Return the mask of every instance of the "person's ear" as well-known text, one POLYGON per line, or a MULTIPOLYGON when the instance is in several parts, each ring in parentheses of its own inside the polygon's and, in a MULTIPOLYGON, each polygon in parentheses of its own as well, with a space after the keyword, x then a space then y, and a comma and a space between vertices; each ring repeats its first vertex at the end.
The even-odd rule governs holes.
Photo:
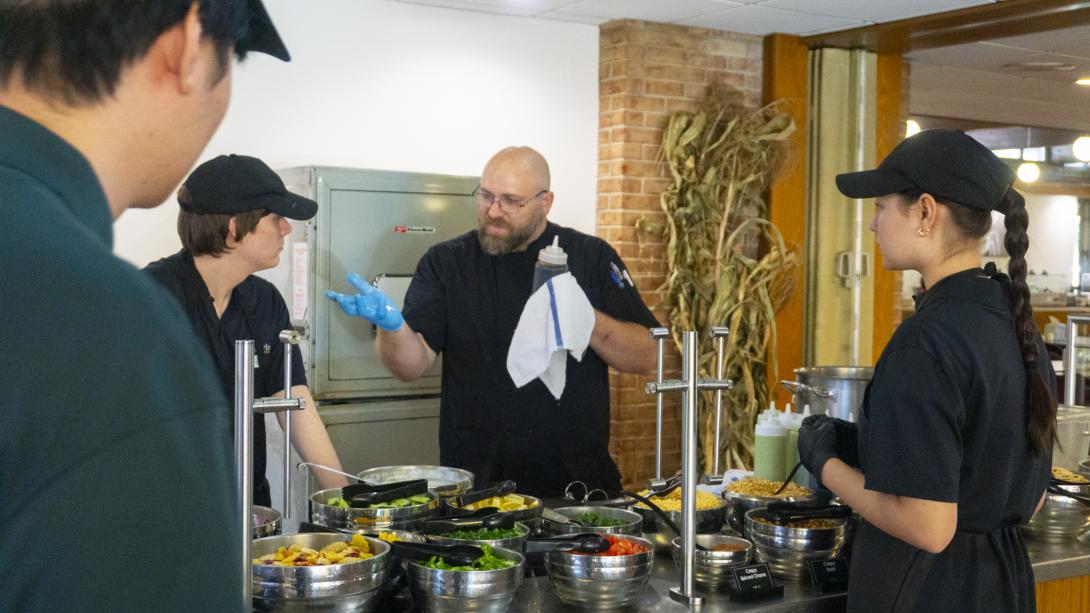
POLYGON ((162 33, 149 50, 148 57, 158 60, 162 76, 171 80, 180 94, 189 94, 202 84, 200 65, 201 56, 200 52, 202 31, 199 15, 199 3, 193 2, 183 20, 162 33))
POLYGON ((552 204, 554 199, 554 193, 548 190, 542 197, 542 204, 541 204, 543 213, 547 216, 551 209, 552 204))
POLYGON ((923 193, 918 200, 921 227, 920 231, 922 235, 926 235, 932 231, 935 225, 939 211, 939 207, 937 202, 932 195, 928 193, 923 193))
POLYGON ((232 248, 239 242, 236 240, 237 232, 237 216, 231 216, 228 221, 227 234, 225 238, 225 243, 228 248, 232 248))

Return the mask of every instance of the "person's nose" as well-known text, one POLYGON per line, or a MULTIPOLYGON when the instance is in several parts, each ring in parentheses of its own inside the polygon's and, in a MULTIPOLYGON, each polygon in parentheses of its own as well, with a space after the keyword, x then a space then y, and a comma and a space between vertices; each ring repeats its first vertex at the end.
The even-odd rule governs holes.
POLYGON ((868 227, 871 232, 876 232, 878 216, 877 213, 871 217, 872 218, 868 227))
POLYGON ((291 225, 286 219, 282 218, 279 221, 279 229, 282 236, 285 236, 291 233, 291 225))
POLYGON ((499 199, 493 199, 486 211, 489 218, 496 219, 503 217, 505 214, 500 204, 499 199))

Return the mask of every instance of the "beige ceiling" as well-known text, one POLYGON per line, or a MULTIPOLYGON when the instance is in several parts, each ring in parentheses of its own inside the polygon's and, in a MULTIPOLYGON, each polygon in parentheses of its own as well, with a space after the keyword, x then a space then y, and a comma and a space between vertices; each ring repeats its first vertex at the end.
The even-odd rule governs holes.
POLYGON ((1060 128, 1090 133, 1090 87, 1075 85, 1077 77, 1090 77, 1090 25, 1066 29, 909 53, 905 56, 911 61, 911 94, 910 111, 914 114, 961 118, 1005 124, 1060 128), (1053 71, 1012 70, 1008 65, 1024 62, 1052 62, 1073 66, 1071 70, 1053 71))

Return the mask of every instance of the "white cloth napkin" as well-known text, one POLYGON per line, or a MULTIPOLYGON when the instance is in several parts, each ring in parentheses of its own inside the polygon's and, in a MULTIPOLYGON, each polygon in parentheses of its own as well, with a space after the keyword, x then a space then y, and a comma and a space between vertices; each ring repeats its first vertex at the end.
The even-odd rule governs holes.
POLYGON ((535 378, 540 378, 555 397, 560 398, 565 387, 567 356, 569 352, 578 362, 582 359, 591 337, 595 319, 593 307, 571 273, 564 273, 553 277, 532 294, 524 308, 512 340, 507 358, 507 368, 516 387, 521 387, 535 378))

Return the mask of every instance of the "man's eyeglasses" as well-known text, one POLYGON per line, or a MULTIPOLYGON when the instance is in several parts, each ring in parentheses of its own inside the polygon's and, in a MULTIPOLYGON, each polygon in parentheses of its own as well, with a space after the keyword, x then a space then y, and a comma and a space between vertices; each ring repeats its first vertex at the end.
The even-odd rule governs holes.
POLYGON ((497 196, 479 186, 473 191, 473 196, 479 207, 486 209, 491 207, 493 203, 498 203, 501 210, 505 213, 511 214, 515 213, 535 199, 549 192, 546 188, 531 196, 523 198, 518 198, 508 195, 497 196))

